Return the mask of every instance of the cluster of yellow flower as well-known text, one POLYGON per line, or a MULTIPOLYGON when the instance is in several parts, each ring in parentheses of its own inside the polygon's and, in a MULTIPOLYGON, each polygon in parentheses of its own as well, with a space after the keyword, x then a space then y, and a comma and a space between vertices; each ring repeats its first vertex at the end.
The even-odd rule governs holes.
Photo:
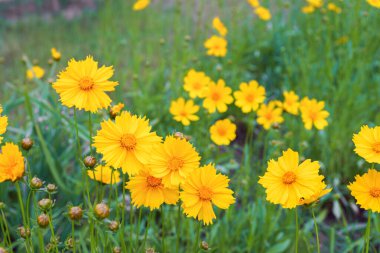
POLYGON ((267 21, 271 19, 271 15, 270 10, 262 6, 261 5, 259 1, 260 0, 248 0, 248 3, 252 6, 253 10, 254 13, 262 20, 267 21))
MULTIPOLYGON (((43 78, 43 77, 45 74, 45 70, 41 67, 37 65, 35 65, 26 70, 26 76, 28 80, 33 80, 34 78, 39 79, 43 78)), ((51 48, 51 59, 55 61, 60 61, 61 57, 61 53, 55 48, 51 48)))
POLYGON ((212 24, 214 29, 221 35, 219 36, 213 35, 208 39, 204 42, 204 46, 207 50, 207 55, 219 57, 223 57, 226 55, 227 51, 227 45, 228 43, 225 37, 227 34, 228 30, 219 18, 220 17, 215 17, 213 20, 212 24))
MULTIPOLYGON (((302 7, 301 11, 306 14, 308 14, 312 13, 318 9, 324 10, 323 9, 323 0, 306 0, 306 1, 308 5, 302 7)), ((340 7, 333 3, 328 3, 327 6, 327 10, 339 14, 343 11, 342 10, 340 7)))

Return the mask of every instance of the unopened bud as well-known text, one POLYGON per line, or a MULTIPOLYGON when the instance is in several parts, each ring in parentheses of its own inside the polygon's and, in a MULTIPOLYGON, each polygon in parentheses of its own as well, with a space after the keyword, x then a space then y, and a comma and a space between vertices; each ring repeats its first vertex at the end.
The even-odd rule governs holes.
POLYGON ((113 253, 121 253, 121 248, 117 246, 113 248, 113 253))
POLYGON ((38 206, 39 206, 41 210, 45 211, 49 210, 52 206, 53 205, 53 201, 49 199, 45 198, 43 199, 42 199, 38 202, 38 206))
POLYGON ((83 161, 85 166, 89 168, 94 168, 95 164, 96 166, 97 161, 95 157, 91 156, 86 156, 83 161))
POLYGON ((33 189, 40 189, 42 187, 43 183, 43 181, 37 177, 33 177, 30 182, 30 187, 33 189))
POLYGON ((77 206, 74 206, 69 209, 69 213, 68 213, 71 220, 79 220, 81 219, 83 215, 83 211, 81 207, 77 206))
POLYGON ((96 205, 94 209, 95 215, 100 219, 104 219, 108 217, 110 213, 110 210, 108 206, 104 203, 100 203, 96 205))
POLYGON ((50 223, 50 219, 49 216, 44 213, 40 214, 37 218, 37 221, 38 225, 42 228, 46 228, 49 224, 50 223))
POLYGON ((209 246, 207 242, 203 241, 202 241, 200 246, 202 246, 200 247, 204 250, 208 250, 209 248, 209 246))
POLYGON ((146 253, 156 253, 154 249, 155 248, 148 248, 147 250, 146 248, 146 253))
POLYGON ((46 187, 47 191, 50 193, 55 193, 57 190, 58 189, 56 185, 54 184, 49 183, 46 187))
POLYGON ((25 150, 27 151, 31 149, 32 148, 34 143, 32 139, 29 137, 24 137, 26 138, 22 139, 21 143, 21 147, 25 150))
POLYGON ((65 244, 67 248, 72 249, 74 246, 74 239, 71 237, 70 237, 66 239, 65 244))
POLYGON ((114 232, 116 232, 119 228, 119 222, 115 221, 111 221, 109 224, 109 229, 114 232))
POLYGON ((18 228, 19 233, 21 237, 25 239, 29 237, 30 237, 30 229, 28 228, 24 228, 26 227, 22 226, 18 228))
POLYGON ((4 202, 0 202, 0 210, 3 209, 7 208, 6 207, 6 204, 4 202))

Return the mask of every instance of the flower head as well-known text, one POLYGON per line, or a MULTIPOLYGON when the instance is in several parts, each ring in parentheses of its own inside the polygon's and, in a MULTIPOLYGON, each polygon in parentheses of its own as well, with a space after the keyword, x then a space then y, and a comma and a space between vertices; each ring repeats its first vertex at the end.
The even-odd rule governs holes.
POLYGON ((229 120, 229 119, 225 119, 223 120, 219 120, 215 122, 215 124, 210 127, 210 132, 212 141, 216 144, 219 145, 229 145, 236 137, 236 125, 229 120))
POLYGON ((13 182, 19 179, 21 179, 24 173, 25 168, 24 163, 24 157, 23 157, 21 152, 18 147, 18 146, 12 143, 6 143, 2 148, 2 152, 0 155, 0 182, 5 182, 3 181, 9 180, 13 182))
POLYGON ((207 50, 207 55, 219 57, 223 57, 226 55, 227 51, 227 41, 225 38, 216 36, 212 36, 212 37, 205 41, 204 46, 207 50))
POLYGON ((45 70, 39 66, 35 65, 37 66, 34 66, 27 70, 26 75, 29 80, 31 80, 35 78, 37 79, 41 79, 44 75, 45 74, 45 70))
POLYGON ((198 105, 194 105, 194 101, 192 100, 185 101, 184 98, 181 97, 176 100, 171 102, 171 105, 169 110, 172 115, 174 116, 174 120, 175 120, 182 123, 182 124, 186 126, 190 124, 190 121, 195 121, 199 120, 199 116, 195 115, 199 110, 199 106, 198 105))
POLYGON ((311 204, 318 201, 321 198, 331 192, 332 189, 330 188, 326 188, 326 185, 323 181, 320 185, 319 189, 310 197, 307 199, 304 198, 300 199, 299 204, 300 205, 306 205, 311 204))
POLYGON ((376 8, 380 8, 380 0, 367 0, 367 3, 376 8))
POLYGON ((257 112, 258 117, 257 120, 258 124, 262 125, 267 131, 273 124, 278 124, 283 123, 284 119, 282 116, 282 109, 280 108, 276 108, 276 103, 275 101, 271 101, 266 105, 267 104, 262 104, 257 112))
POLYGON ((120 172, 108 166, 99 165, 93 170, 87 170, 87 173, 90 178, 99 182, 106 184, 116 184, 120 182, 120 172))
POLYGON ((261 103, 264 102, 265 98, 265 88, 258 83, 257 81, 253 80, 248 83, 248 84, 244 82, 240 84, 239 88, 241 89, 239 90, 234 92, 235 101, 235 105, 241 108, 243 113, 248 113, 252 111, 256 111, 261 103))
POLYGON ((266 189, 267 200, 272 203, 281 205, 285 208, 293 208, 297 206, 301 199, 309 199, 320 190, 322 181, 325 178, 319 174, 319 169, 320 167, 318 162, 312 162, 310 159, 306 160, 299 164, 299 153, 289 149, 283 152, 283 156, 279 157, 278 161, 270 160, 268 163, 267 173, 260 177, 259 183, 266 189))
POLYGON ((194 172, 199 166, 200 156, 190 142, 185 139, 181 139, 171 136, 167 136, 165 140, 162 144, 156 146, 152 151, 150 155, 149 167, 153 176, 158 178, 162 178, 162 181, 165 187, 173 187, 178 188, 179 185, 183 183, 188 175, 194 172))
POLYGON ((51 51, 51 53, 53 60, 58 61, 61 59, 61 54, 56 48, 52 48, 51 51))
POLYGON ((184 79, 184 90, 188 92, 190 97, 193 98, 199 97, 201 98, 204 96, 204 92, 211 80, 210 79, 204 72, 200 72, 196 71, 192 68, 187 74, 184 79))
POLYGON ((139 11, 144 9, 150 4, 150 0, 138 0, 134 3, 133 8, 134 11, 139 11))
POLYGON ((113 166, 115 168, 122 168, 123 172, 132 175, 137 174, 147 162, 150 156, 153 146, 161 142, 161 138, 157 136, 155 132, 151 132, 151 127, 148 120, 126 112, 122 112, 121 115, 117 116, 114 122, 110 119, 101 123, 101 129, 97 132, 97 136, 94 137, 94 142, 93 146, 97 149, 97 152, 103 155, 103 159, 109 166, 113 166))
POLYGON ((210 83, 207 89, 204 94, 205 94, 205 98, 203 102, 203 107, 207 109, 210 113, 214 113, 216 110, 222 113, 222 112, 226 112, 228 108, 227 105, 232 103, 234 98, 230 95, 232 91, 230 87, 226 86, 224 80, 220 79, 219 79, 217 83, 211 82, 210 83))
POLYGON ((327 9, 336 13, 339 14, 342 12, 342 9, 333 3, 330 3, 327 5, 327 9))
POLYGON ((364 158, 367 162, 372 163, 376 163, 380 164, 380 126, 377 126, 373 128, 369 128, 367 125, 363 125, 359 133, 353 135, 353 141, 355 145, 355 153, 364 158))
POLYGON ((314 12, 315 11, 315 7, 311 5, 307 5, 307 6, 302 7, 301 11, 305 14, 309 14, 314 12))
POLYGON ((318 101, 315 99, 311 99, 311 100, 306 97, 301 101, 300 106, 301 115, 306 129, 309 130, 313 127, 313 125, 319 130, 321 130, 326 127, 328 123, 326 119, 329 115, 328 111, 324 110, 325 103, 322 101, 318 101))
POLYGON ((306 0, 308 4, 316 8, 321 8, 323 5, 323 0, 306 0))
POLYGON ((224 35, 225 37, 228 31, 224 24, 222 22, 219 18, 220 17, 215 17, 213 20, 212 24, 214 29, 216 29, 220 35, 224 37, 224 35))
POLYGON ((229 181, 228 177, 218 173, 213 165, 206 165, 196 170, 188 176, 185 183, 182 186, 182 192, 180 193, 180 197, 183 203, 182 206, 186 215, 197 219, 201 221, 206 225, 212 224, 214 219, 216 218, 213 208, 213 204, 222 209, 228 209, 230 205, 234 203, 233 191, 228 188, 229 181))
MULTIPOLYGON (((8 125, 8 117, 6 116, 0 116, 0 136, 1 135, 3 135, 6 131, 6 129, 8 125)), ((0 106, 0 115, 3 111, 1 104, 0 106)), ((1 136, 0 137, 0 144, 2 141, 3 137, 1 136)))
POLYGON ((284 98, 284 102, 282 104, 282 108, 287 112, 294 115, 298 115, 298 111, 300 103, 299 102, 299 96, 293 91, 284 91, 283 94, 284 98))
POLYGON ((122 110, 124 107, 125 106, 124 103, 119 103, 111 107, 110 111, 110 115, 113 119, 114 118, 118 115, 119 115, 122 110))
POLYGON ((251 7, 256 8, 260 6, 260 4, 258 0, 247 0, 248 2, 251 6, 251 7))
POLYGON ((262 20, 267 21, 271 19, 271 15, 270 10, 264 7, 260 6, 258 7, 254 10, 254 11, 257 16, 262 20))
POLYGON ((362 176, 356 175, 355 177, 355 181, 350 184, 347 188, 351 191, 351 195, 356 199, 358 205, 362 208, 366 210, 371 210, 374 212, 380 212, 380 172, 373 169, 369 169, 369 171, 362 176))
POLYGON ((68 107, 76 107, 77 109, 94 112, 98 111, 99 109, 106 108, 110 105, 111 100, 106 93, 108 91, 114 91, 117 84, 119 83, 107 80, 113 76, 114 71, 112 66, 110 67, 103 66, 98 69, 98 64, 90 55, 84 60, 77 61, 73 59, 68 62, 68 67, 58 75, 58 80, 54 82, 53 87, 60 96, 61 103, 68 107))

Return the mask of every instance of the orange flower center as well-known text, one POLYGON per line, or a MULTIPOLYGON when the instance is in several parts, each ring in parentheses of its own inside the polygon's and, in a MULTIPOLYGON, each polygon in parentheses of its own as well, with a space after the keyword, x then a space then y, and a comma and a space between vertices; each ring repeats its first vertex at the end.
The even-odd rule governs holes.
POLYGON ((182 168, 184 164, 184 163, 183 159, 177 157, 173 157, 169 160, 168 164, 168 168, 172 171, 176 171, 182 168))
POLYGON ((215 92, 213 94, 212 92, 211 99, 215 101, 221 100, 220 99, 221 97, 219 93, 215 92))
POLYGON ((380 196, 380 188, 376 187, 372 187, 371 189, 370 187, 370 192, 369 192, 371 196, 375 198, 379 198, 380 196))
POLYGON ((376 153, 380 153, 380 142, 376 142, 373 146, 373 151, 376 153))
POLYGON ((310 111, 309 114, 310 119, 313 121, 315 121, 317 117, 318 113, 315 111, 310 111))
POLYGON ((161 185, 162 181, 162 179, 156 178, 152 176, 148 176, 147 178, 147 182, 148 186, 153 187, 157 187, 161 185))
POLYGON ((225 128, 218 128, 218 133, 221 137, 222 136, 226 135, 227 132, 225 128))
POLYGON ((255 98, 254 94, 248 94, 246 97, 246 101, 251 102, 253 102, 255 98))
POLYGON ((296 180, 296 176, 294 172, 289 171, 285 173, 282 178, 282 182, 285 184, 291 184, 295 182, 296 180))
POLYGON ((199 82, 194 82, 193 84, 193 88, 197 90, 201 89, 202 88, 202 84, 199 82))
POLYGON ((180 116, 187 117, 188 115, 189 114, 185 111, 181 111, 180 114, 180 116))
POLYGON ((272 120, 273 116, 272 113, 267 113, 265 116, 265 117, 268 121, 272 120))
POLYGON ((81 90, 87 91, 92 89, 95 83, 94 82, 92 78, 88 77, 82 77, 84 78, 80 79, 79 84, 81 90))
POLYGON ((213 193, 210 188, 203 186, 203 187, 199 189, 199 198, 204 201, 210 201, 212 198, 213 193))
POLYGON ((121 138, 120 142, 121 146, 129 151, 130 151, 134 150, 137 144, 137 141, 135 137, 131 134, 124 134, 121 138))

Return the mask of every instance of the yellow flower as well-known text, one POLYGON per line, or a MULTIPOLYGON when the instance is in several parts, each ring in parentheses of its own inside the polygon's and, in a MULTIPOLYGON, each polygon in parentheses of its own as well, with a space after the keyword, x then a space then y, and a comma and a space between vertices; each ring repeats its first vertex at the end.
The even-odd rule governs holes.
POLYGON ((6 143, 1 149, 2 153, 0 155, 0 182, 3 182, 7 180, 14 182, 19 179, 21 179, 24 173, 25 168, 24 163, 24 158, 17 145, 16 145, 12 143, 6 143))
POLYGON ((108 91, 114 91, 117 84, 119 83, 107 80, 113 76, 114 71, 112 66, 110 67, 103 66, 98 69, 98 64, 90 55, 85 60, 77 61, 73 59, 68 62, 68 67, 58 75, 58 81, 54 82, 53 87, 60 96, 61 103, 68 107, 75 107, 78 109, 83 109, 87 111, 95 112, 103 108, 107 108, 112 101, 106 93, 108 91))
POLYGON ((261 6, 260 5, 259 1, 257 0, 247 0, 250 5, 254 8, 261 6))
POLYGON ((130 175, 135 175, 142 169, 149 159, 153 146, 161 142, 161 138, 157 136, 155 132, 151 132, 151 127, 149 124, 149 120, 129 114, 128 112, 122 112, 121 115, 117 116, 114 122, 110 119, 101 123, 101 129, 97 132, 97 136, 94 137, 94 142, 93 146, 97 149, 97 152, 103 155, 103 159, 109 166, 113 166, 115 168, 122 168, 123 173, 127 173, 130 175))
POLYGON ((125 188, 130 190, 131 194, 132 204, 138 208, 142 206, 149 207, 151 210, 159 208, 163 203, 170 204, 177 204, 179 197, 179 193, 178 188, 171 189, 164 186, 162 182, 162 179, 154 177, 149 170, 145 168, 146 169, 141 170, 137 175, 132 177, 126 185, 125 188))
POLYGON ((374 7, 376 8, 380 8, 380 0, 367 0, 368 4, 369 4, 374 7))
POLYGON ((197 219, 201 221, 206 225, 212 224, 214 219, 216 218, 213 208, 213 204, 222 209, 228 209, 231 204, 235 203, 235 200, 233 196, 233 191, 228 188, 229 181, 228 177, 221 174, 217 174, 215 167, 212 165, 207 165, 195 170, 195 171, 188 176, 182 188, 183 191, 179 194, 182 201, 182 206, 186 215, 197 219))
POLYGON ((267 21, 271 19, 271 14, 269 10, 270 9, 268 9, 264 7, 261 6, 257 7, 254 11, 257 16, 262 20, 267 21))
POLYGON ((92 179, 100 182, 106 184, 116 184, 120 182, 120 172, 108 166, 99 165, 93 170, 87 170, 88 176, 92 179))
POLYGON ((368 172, 361 176, 357 175, 355 177, 355 181, 348 186, 348 188, 351 192, 351 194, 356 200, 358 205, 362 208, 366 210, 371 210, 374 212, 380 212, 380 172, 370 168, 368 172))
POLYGON ((282 109, 280 108, 276 108, 276 104, 273 100, 266 105, 264 104, 261 105, 259 110, 257 112, 258 117, 257 122, 264 127, 264 129, 268 130, 273 124, 279 124, 283 122, 284 120, 282 116, 282 109))
POLYGON ((309 3, 308 4, 316 8, 319 8, 323 6, 323 0, 305 0, 309 3))
POLYGON ((165 187, 174 187, 178 188, 179 185, 183 183, 188 175, 194 172, 199 166, 200 157, 194 147, 186 139, 182 139, 176 138, 172 136, 167 136, 165 140, 162 144, 156 146, 150 154, 149 167, 153 176, 158 178, 162 178, 165 187))
MULTIPOLYGON (((6 116, 0 116, 0 130, 0 135, 3 135, 6 131, 6 129, 8 125, 8 117, 6 116)), ((3 109, 1 105, 0 106, 0 115, 3 111, 3 109)), ((2 141, 3 137, 0 136, 0 144, 2 141)))
POLYGON ((220 78, 216 84, 214 82, 210 82, 208 87, 205 92, 204 95, 205 98, 203 102, 203 107, 207 109, 209 113, 214 113, 216 110, 222 113, 227 111, 228 108, 227 105, 232 103, 234 98, 230 95, 232 91, 230 87, 226 86, 224 80, 221 79, 220 78))
POLYGON ((245 83, 246 82, 241 83, 239 87, 240 89, 239 91, 235 91, 234 94, 235 100, 235 105, 240 108, 241 108, 243 113, 248 113, 252 111, 256 111, 261 103, 264 102, 265 98, 265 89, 264 87, 259 85, 260 84, 256 81, 254 80, 249 82, 249 84, 245 83))
POLYGON ((207 55, 209 55, 219 57, 223 57, 226 55, 227 51, 227 41, 225 38, 216 36, 212 36, 212 37, 206 40, 204 44, 204 46, 207 50, 207 55))
POLYGON ((139 0, 135 2, 133 6, 133 10, 135 11, 139 11, 144 9, 150 4, 150 0, 139 0))
POLYGON ((124 103, 119 103, 111 107, 110 112, 111 116, 112 116, 116 117, 122 110, 124 107, 125 106, 124 103))
POLYGON ((311 5, 307 5, 307 6, 302 7, 302 9, 301 9, 303 13, 308 14, 313 13, 315 11, 315 7, 311 5))
POLYGON ((353 135, 353 141, 355 145, 355 153, 356 153, 370 163, 376 163, 380 164, 380 126, 377 126, 373 128, 369 128, 367 125, 363 125, 359 133, 353 135))
POLYGON ((321 198, 327 194, 331 192, 332 189, 330 188, 326 188, 326 185, 323 181, 320 185, 319 189, 309 198, 307 199, 303 199, 305 198, 300 199, 299 204, 300 205, 307 205, 313 203, 317 201, 321 198))
POLYGON ((236 125, 233 123, 228 119, 223 119, 225 120, 219 120, 215 122, 215 124, 210 127, 211 140, 216 144, 219 145, 229 145, 236 137, 236 125))
POLYGON ((316 161, 312 162, 310 159, 306 160, 299 164, 299 153, 289 149, 283 152, 283 156, 279 157, 278 161, 270 160, 268 164, 267 172, 259 179, 259 183, 266 189, 266 198, 269 202, 282 205, 285 208, 293 208, 297 206, 301 199, 309 199, 320 190, 321 183, 325 177, 319 175, 320 164, 316 161))
POLYGON ((191 69, 187 74, 184 79, 184 90, 188 92, 190 97, 193 98, 200 97, 201 99, 204 95, 204 92, 211 80, 210 79, 204 72, 198 72, 193 69, 191 69))
POLYGON ((220 17, 215 17, 213 20, 212 25, 213 23, 213 28, 216 29, 221 36, 226 36, 226 35, 228 31, 224 24, 222 22, 219 18, 220 17))
POLYGON ((182 123, 183 125, 188 126, 190 123, 190 121, 195 121, 199 120, 199 116, 195 115, 199 110, 199 106, 198 105, 194 105, 194 101, 192 100, 185 101, 184 98, 181 97, 176 100, 171 102, 171 105, 169 110, 172 115, 174 116, 174 120, 175 120, 182 123))
POLYGON ((342 9, 333 3, 330 3, 327 5, 327 9, 336 13, 339 14, 342 12, 342 9))
POLYGON ((36 66, 31 67, 33 68, 28 69, 26 74, 28 79, 31 80, 35 78, 40 79, 44 76, 45 72, 46 71, 42 68, 36 65, 36 66))
POLYGON ((316 129, 321 130, 326 127, 328 123, 326 119, 329 115, 328 111, 323 110, 325 105, 326 104, 322 101, 318 101, 315 99, 311 99, 311 100, 306 97, 301 101, 300 105, 300 110, 302 115, 302 119, 304 123, 305 129, 310 130, 313 126, 314 125, 316 129))
POLYGON ((51 51, 51 53, 53 60, 58 61, 61 59, 61 54, 56 48, 52 48, 51 51))
POLYGON ((284 101, 282 104, 282 108, 287 112, 294 115, 298 115, 298 111, 300 103, 298 102, 299 100, 299 96, 293 91, 284 91, 283 93, 284 97, 284 101))

